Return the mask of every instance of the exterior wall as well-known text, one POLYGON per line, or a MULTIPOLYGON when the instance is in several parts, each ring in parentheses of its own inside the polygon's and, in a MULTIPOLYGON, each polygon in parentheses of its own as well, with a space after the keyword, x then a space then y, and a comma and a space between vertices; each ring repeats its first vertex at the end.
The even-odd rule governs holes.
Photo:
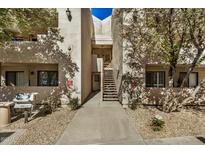
MULTIPOLYGON (((199 66, 197 67, 192 71, 194 72, 198 72, 198 82, 199 84, 201 80, 205 79, 205 67, 203 66, 199 66)), ((176 77, 178 80, 179 76, 179 72, 187 72, 187 68, 189 67, 182 66, 178 68, 176 74, 177 74, 176 77)))
POLYGON ((30 80, 30 86, 37 86, 38 71, 58 71, 58 65, 56 64, 3 64, 1 68, 1 86, 5 86, 6 72, 7 71, 24 71, 24 86, 29 86, 29 78, 30 80), (30 72, 34 72, 33 76, 32 74, 31 76, 30 72))
MULTIPOLYGON (((168 66, 166 65, 156 65, 152 64, 154 65, 147 65, 146 67, 146 71, 165 71, 165 87, 168 87, 168 66)), ((205 79, 205 67, 203 66, 199 66, 197 67, 192 71, 194 72, 198 72, 198 84, 201 80, 205 79)), ((177 66, 176 74, 174 82, 175 82, 175 86, 177 82, 179 77, 180 72, 187 72, 188 65, 179 65, 181 66, 177 66)))
MULTIPOLYGON (((66 13, 66 8, 58 9, 58 27, 60 31, 60 35, 64 38, 63 42, 58 44, 63 53, 53 53, 51 46, 49 44, 45 44, 40 41, 36 42, 18 42, 14 43, 8 48, 0 48, 0 66, 2 63, 2 67, 0 67, 1 79, 4 80, 5 76, 5 70, 10 69, 14 70, 17 69, 16 66, 12 68, 10 67, 4 68, 5 64, 10 64, 27 65, 22 67, 17 67, 20 69, 28 72, 28 68, 33 70, 40 69, 44 69, 41 64, 54 64, 58 67, 59 75, 59 87, 61 88, 65 87, 66 81, 70 79, 69 72, 69 68, 67 67, 69 62, 65 57, 69 52, 71 53, 72 61, 76 63, 79 69, 74 78, 74 88, 76 92, 76 96, 80 97, 80 103, 84 102, 87 97, 91 91, 91 81, 92 83, 91 75, 92 69, 91 65, 92 61, 91 52, 92 48, 91 41, 93 29, 91 14, 89 9, 70 9, 72 18, 71 22, 68 19, 66 13)), ((39 92, 41 98, 45 98, 50 94, 50 90, 55 88, 49 87, 35 87, 37 81, 33 79, 33 86, 25 87, 0 87, 1 93, 0 97, 0 101, 7 100, 12 100, 15 93, 33 91, 39 92), (11 95, 7 93, 11 90, 11 95)), ((28 84, 28 76, 25 76, 25 86, 29 85, 28 84)), ((51 65, 49 66, 47 65, 45 69, 50 70, 51 65)))
POLYGON ((1 92, 0 101, 7 100, 11 100, 14 98, 14 94, 21 92, 37 92, 40 94, 39 97, 42 101, 43 98, 47 98, 51 91, 55 88, 64 88, 66 83, 67 79, 70 79, 69 72, 69 68, 67 67, 69 62, 64 55, 68 54, 68 47, 70 50, 73 62, 75 62, 79 68, 79 72, 76 75, 74 79, 74 87, 79 98, 81 98, 81 39, 81 9, 71 9, 72 21, 68 21, 66 13, 66 9, 58 9, 58 17, 59 15, 58 23, 60 31, 60 35, 64 37, 64 42, 59 44, 60 48, 62 49, 62 53, 53 53, 51 46, 49 44, 45 44, 40 41, 36 42, 19 42, 13 43, 9 48, 0 49, 0 63, 3 65, 9 63, 27 64, 25 65, 34 64, 57 64, 59 73, 59 87, 37 87, 33 86, 27 87, 1 87, 1 92))
POLYGON ((102 20, 99 19, 94 16, 92 16, 93 22, 94 31, 93 36, 93 44, 110 45, 112 45, 112 39, 111 34, 112 36, 111 29, 111 17, 107 17, 106 19, 102 20))
MULTIPOLYGON (((50 94, 50 90, 51 90, 57 87, 36 87, 36 88, 32 86, 28 87, 28 82, 28 77, 25 77, 25 86, 27 86, 27 87, 7 87, 3 86, 5 77, 5 71, 8 70, 12 70, 17 69, 16 67, 15 64, 21 65, 18 69, 25 71, 25 73, 28 72, 28 67, 36 63, 36 67, 30 67, 31 70, 40 69, 46 69, 50 70, 51 63, 52 64, 58 65, 59 76, 59 88, 63 88, 67 79, 66 78, 66 74, 67 74, 69 70, 68 71, 65 65, 66 65, 66 59, 63 59, 61 55, 55 54, 47 55, 49 54, 45 51, 49 52, 49 47, 45 47, 45 45, 38 42, 33 42, 25 43, 27 42, 24 42, 16 44, 4 49, 0 48, 0 52, 1 58, 0 56, 1 70, 1 83, 2 87, 0 87, 1 94, 0 97, 0 101, 6 101, 10 100, 11 101, 14 97, 15 94, 21 92, 37 92, 39 93, 39 97, 43 99, 48 97, 50 94), (45 64, 49 64, 50 66, 41 68, 42 67, 38 67, 41 66, 45 64), (64 70, 60 69, 59 68, 65 68, 64 70), (23 66, 22 65, 26 65, 26 67, 22 67, 23 66), (10 64, 10 66, 7 65, 10 64)), ((33 84, 35 85, 36 82, 35 80, 33 84)))
POLYGON ((92 89, 91 85, 92 85, 92 48, 91 40, 93 31, 91 14, 89 9, 81 9, 81 33, 82 31, 81 38, 81 44, 82 42, 81 51, 81 73, 81 96, 82 102, 85 102, 86 98, 90 95, 92 89))
POLYGON ((0 87, 0 101, 11 101, 16 97, 14 96, 18 93, 38 93, 37 97, 36 98, 36 103, 40 104, 44 102, 43 101, 47 99, 53 91, 53 90, 57 88, 58 87, 45 87, 31 86, 27 87, 29 86, 21 87, 13 87, 9 86, 11 87, 0 87))
MULTIPOLYGON (((123 41, 121 37, 120 36, 120 23, 117 18, 113 18, 115 17, 115 10, 113 10, 112 27, 112 36, 113 40, 112 57, 112 63, 114 79, 116 84, 117 89, 118 93, 120 90, 121 82, 124 71, 123 66, 123 41)), ((122 97, 121 100, 122 102, 122 97)))
MULTIPOLYGON (((60 8, 62 9, 58 9, 59 19, 58 18, 58 23, 60 31, 60 33, 64 38, 64 42, 63 42, 59 44, 61 48, 64 52, 68 52, 68 48, 70 48, 70 50, 73 62, 75 62, 79 68, 79 72, 77 72, 74 78, 74 87, 76 91, 76 95, 81 99, 81 58, 82 54, 81 56, 81 9, 76 8, 72 9, 70 7, 70 9, 72 17, 71 23, 68 19, 66 13, 66 8, 60 8)), ((80 100, 80 101, 81 102, 83 100, 80 100)))

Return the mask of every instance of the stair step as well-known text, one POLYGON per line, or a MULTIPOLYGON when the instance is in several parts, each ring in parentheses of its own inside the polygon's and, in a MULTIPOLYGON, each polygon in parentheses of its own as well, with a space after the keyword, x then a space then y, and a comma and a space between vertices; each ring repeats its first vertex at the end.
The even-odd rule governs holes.
POLYGON ((109 89, 116 90, 116 87, 114 86, 104 86, 104 90, 108 89, 109 91, 109 89))
POLYGON ((107 86, 115 86, 115 84, 113 83, 105 83, 102 85, 107 86))
POLYGON ((119 101, 118 98, 103 98, 103 101, 119 101))
POLYGON ((108 83, 109 84, 110 83, 115 84, 115 82, 110 80, 111 81, 104 81, 104 83, 108 83))
POLYGON ((118 95, 118 93, 116 92, 103 92, 103 95, 118 95))
POLYGON ((118 98, 118 96, 116 95, 103 95, 103 98, 118 98))
POLYGON ((104 89, 103 92, 117 92, 117 90, 115 89, 104 89))
POLYGON ((116 89, 116 87, 114 86, 104 86, 104 89, 116 89))
POLYGON ((107 92, 113 91, 111 92, 116 92, 118 91, 114 88, 110 89, 112 88, 104 88, 105 89, 102 91, 107 92))
POLYGON ((104 84, 106 82, 110 83, 108 82, 115 83, 114 80, 104 80, 104 84))
POLYGON ((115 84, 113 83, 104 83, 104 86, 115 86, 115 84))
POLYGON ((115 83, 114 80, 107 80, 105 81, 103 82, 105 83, 115 83))
POLYGON ((102 85, 107 86, 115 86, 115 84, 113 83, 105 83, 102 85))
POLYGON ((107 89, 109 88, 105 89, 104 88, 103 92, 117 92, 117 90, 115 89, 107 89))
MULTIPOLYGON (((116 88, 115 82, 113 76, 113 71, 111 70, 107 70, 109 69, 105 70, 104 68, 104 77, 103 81, 104 79, 103 90, 103 100, 106 101, 119 101, 118 98, 118 94, 116 88)), ((112 68, 108 64, 107 66, 104 62, 104 66, 112 68)))

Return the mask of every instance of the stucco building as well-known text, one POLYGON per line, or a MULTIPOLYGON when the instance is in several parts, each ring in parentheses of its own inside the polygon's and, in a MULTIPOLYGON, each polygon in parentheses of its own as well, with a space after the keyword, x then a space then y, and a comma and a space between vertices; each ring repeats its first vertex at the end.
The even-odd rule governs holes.
MULTIPOLYGON (((60 35, 64 37, 64 41, 58 44, 60 48, 60 52, 55 52, 49 44, 43 43, 42 44, 41 37, 46 37, 46 35, 40 35, 36 38, 29 41, 12 41, 10 46, 7 48, 0 48, 0 101, 9 101, 13 99, 17 93, 26 92, 38 92, 38 102, 46 99, 56 89, 63 88, 69 83, 75 91, 75 95, 79 96, 80 102, 78 103, 84 103, 92 92, 101 91, 102 95, 102 100, 107 101, 119 101, 126 107, 128 102, 126 95, 122 93, 122 77, 129 69, 125 63, 125 57, 126 51, 123 47, 123 41, 120 36, 120 23, 111 16, 101 20, 91 14, 90 9, 57 9, 58 13, 58 26, 60 33, 60 35), (70 75, 69 60, 67 56, 68 52, 71 54, 71 59, 79 68, 73 79, 70 75), (71 18, 68 18, 67 11, 69 11, 71 18)), ((166 65, 152 64, 147 64, 144 73, 144 86, 147 88, 154 88, 157 90, 168 87, 168 68, 166 65)), ((196 68, 190 76, 187 85, 189 87, 196 87, 201 80, 205 78, 205 65, 202 64, 196 68)), ((187 66, 181 65, 177 67, 177 74, 174 83, 176 87, 183 78, 187 66)), ((114 9, 112 13, 116 13, 114 9)))
POLYGON ((38 92, 38 101, 42 101, 52 94, 53 90, 66 87, 64 86, 69 83, 75 91, 75 95, 79 96, 80 102, 78 103, 84 103, 90 94, 94 91, 98 91, 103 87, 102 83, 101 72, 103 67, 103 63, 102 59, 104 59, 104 65, 108 65, 111 61, 112 57, 111 19, 111 16, 102 21, 92 15, 90 9, 68 9, 57 9, 58 15, 58 27, 60 34, 64 39, 64 41, 58 44, 60 48, 60 52, 55 52, 49 43, 43 43, 42 37, 46 37, 50 34, 38 35, 36 38, 28 40, 24 40, 17 38, 10 42, 9 48, 0 48, 0 86, 1 84, 0 93, 0 101, 11 101, 17 93, 26 92, 38 92), (69 59, 67 59, 68 51, 71 55, 71 58, 78 68, 74 78, 70 77, 69 59), (71 19, 68 16, 68 11, 70 14, 71 19))

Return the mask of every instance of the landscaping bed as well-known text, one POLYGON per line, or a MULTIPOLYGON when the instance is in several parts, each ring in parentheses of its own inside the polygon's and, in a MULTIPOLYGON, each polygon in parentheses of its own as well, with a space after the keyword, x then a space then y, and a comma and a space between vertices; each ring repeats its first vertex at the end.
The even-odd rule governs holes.
POLYGON ((192 136, 205 135, 205 111, 200 111, 192 109, 182 110, 184 111, 178 112, 166 113, 161 111, 156 108, 152 107, 140 107, 135 110, 127 109, 127 113, 130 120, 134 125, 137 130, 142 136, 145 139, 164 138, 169 137, 190 136, 192 136), (158 115, 163 118, 163 120, 165 123, 163 127, 160 131, 154 131, 152 125, 152 119, 157 115, 158 115))
POLYGON ((52 114, 48 114, 42 115, 32 120, 26 124, 24 124, 24 118, 22 118, 12 123, 7 127, 3 129, 13 130, 20 129, 25 129, 25 131, 19 138, 14 140, 11 144, 19 144, 23 145, 32 144, 45 144, 55 144, 73 117, 76 111, 71 111, 71 109, 67 107, 65 108, 58 108, 57 111, 53 112, 52 114))

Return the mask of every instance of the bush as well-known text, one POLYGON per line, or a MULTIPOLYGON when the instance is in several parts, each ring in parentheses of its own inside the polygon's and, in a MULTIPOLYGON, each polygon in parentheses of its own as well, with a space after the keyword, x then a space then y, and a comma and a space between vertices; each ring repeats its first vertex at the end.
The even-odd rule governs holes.
POLYGON ((137 105, 138 106, 142 103, 141 96, 141 92, 137 90, 134 94, 134 98, 132 98, 129 104, 129 107, 133 110, 137 109, 137 105))
POLYGON ((78 97, 74 98, 71 98, 70 101, 69 106, 70 104, 71 110, 75 110, 78 109, 79 105, 78 102, 79 104, 79 98, 78 97))
POLYGON ((130 109, 134 110, 137 109, 138 102, 139 101, 135 99, 133 100, 132 101, 129 105, 130 109))
POLYGON ((161 116, 158 115, 156 116, 152 119, 152 124, 151 124, 153 131, 161 131, 165 124, 165 123, 161 116))

